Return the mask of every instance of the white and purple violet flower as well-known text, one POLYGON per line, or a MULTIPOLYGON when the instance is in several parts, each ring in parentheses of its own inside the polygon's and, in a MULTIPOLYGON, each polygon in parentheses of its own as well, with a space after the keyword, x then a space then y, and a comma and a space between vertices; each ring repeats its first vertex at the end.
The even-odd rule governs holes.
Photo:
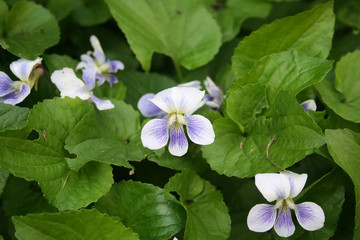
POLYGON ((105 110, 114 108, 114 106, 110 100, 102 100, 96 97, 91 90, 95 87, 95 79, 85 78, 83 72, 83 76, 85 83, 76 76, 72 68, 64 68, 61 70, 56 70, 51 76, 51 80, 57 87, 60 91, 61 97, 67 97, 74 98, 78 97, 83 100, 87 100, 90 102, 94 102, 96 106, 99 110, 105 110))
POLYGON ((85 54, 81 54, 81 62, 77 65, 76 69, 83 69, 83 77, 85 81, 95 82, 96 79, 98 79, 97 85, 100 86, 107 80, 110 84, 117 83, 117 78, 110 73, 115 73, 119 70, 124 70, 124 64, 120 61, 113 61, 105 59, 105 55, 98 39, 96 36, 93 35, 89 38, 94 51, 89 51, 85 54))
POLYGON ((40 65, 42 60, 40 57, 32 61, 24 59, 20 59, 11 63, 10 68, 13 73, 20 81, 12 81, 8 75, 4 72, 0 72, 0 102, 8 104, 15 105, 23 101, 30 93, 32 88, 35 84, 39 77, 42 75, 43 71, 35 71, 37 65, 40 65))
POLYGON ((304 109, 306 112, 310 110, 315 111, 316 111, 317 107, 317 106, 314 100, 312 99, 308 99, 310 100, 307 100, 301 103, 301 105, 304 109))
POLYGON ((300 225, 305 229, 309 231, 314 231, 323 227, 325 220, 324 212, 320 206, 312 202, 306 202, 299 204, 295 204, 293 200, 302 190, 307 180, 307 174, 297 174, 290 171, 285 171, 278 173, 273 173, 257 174, 255 177, 255 182, 256 186, 267 201, 271 202, 276 200, 275 205, 263 204, 256 204, 250 211, 247 218, 247 223, 250 230, 257 232, 264 232, 269 230, 273 227, 277 234, 282 237, 289 237, 294 233, 295 227, 292 221, 291 213, 291 209, 295 210, 296 217, 300 225))
POLYGON ((206 118, 200 115, 192 115, 197 109, 203 105, 203 99, 205 92, 192 87, 174 87, 162 91, 154 95, 143 96, 138 102, 138 106, 141 112, 146 116, 154 116, 158 117, 147 122, 143 128, 141 134, 141 139, 144 146, 153 150, 159 149, 165 146, 168 142, 170 137, 169 152, 175 156, 182 156, 188 151, 188 141, 185 134, 184 126, 186 126, 188 136, 191 141, 200 145, 207 145, 213 143, 215 136, 211 122, 206 118))
POLYGON ((205 104, 209 106, 211 110, 218 110, 221 106, 223 102, 224 96, 222 90, 214 83, 210 77, 207 77, 204 82, 205 87, 208 94, 206 94, 204 98, 205 102, 205 104))

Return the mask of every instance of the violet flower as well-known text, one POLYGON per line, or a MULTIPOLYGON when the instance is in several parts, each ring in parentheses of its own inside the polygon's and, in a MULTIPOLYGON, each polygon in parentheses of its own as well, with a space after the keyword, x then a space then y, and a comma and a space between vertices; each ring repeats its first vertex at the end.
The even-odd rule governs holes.
POLYGON ((72 68, 63 68, 62 70, 58 70, 54 72, 51 76, 51 80, 57 87, 60 90, 60 94, 62 98, 67 96, 71 98, 75 98, 78 97, 83 100, 87 100, 90 102, 94 102, 96 106, 99 110, 105 110, 114 108, 114 106, 110 100, 102 100, 96 97, 91 90, 95 87, 95 79, 94 79, 84 78, 84 72, 83 76, 85 83, 78 78, 77 77, 74 72, 72 68))
POLYGON ((309 100, 302 102, 301 105, 305 110, 306 111, 313 110, 311 111, 316 111, 317 107, 317 106, 314 100, 313 99, 309 99, 309 100))
POLYGON ((276 201, 275 205, 263 204, 256 204, 250 211, 247 218, 247 224, 250 230, 257 232, 264 232, 270 230, 272 226, 277 234, 282 237, 289 237, 294 233, 295 227, 292 221, 291 213, 291 209, 295 210, 295 214, 300 226, 309 231, 314 231, 323 227, 325 219, 324 212, 320 206, 312 202, 306 202, 299 204, 295 204, 293 200, 302 190, 307 180, 307 174, 297 174, 290 171, 286 171, 278 173, 273 173, 257 174, 255 177, 255 184, 261 193, 268 202, 276 201))
POLYGON ((83 76, 84 80, 94 82, 98 78, 98 86, 102 85, 107 80, 110 84, 117 83, 117 78, 113 75, 109 73, 115 73, 119 70, 124 70, 124 64, 120 61, 116 61, 106 60, 105 55, 98 39, 96 36, 92 35, 90 39, 91 44, 94 50, 93 52, 90 51, 85 54, 81 54, 81 62, 77 65, 76 69, 83 69, 83 76))
POLYGON ((209 106, 210 108, 214 110, 218 110, 221 106, 223 102, 224 96, 222 90, 214 83, 210 77, 207 77, 204 82, 205 87, 208 94, 206 94, 204 98, 205 102, 205 104, 209 106))
POLYGON ((20 59, 11 63, 10 68, 13 73, 20 81, 12 81, 8 75, 4 72, 0 72, 0 102, 8 104, 15 105, 23 101, 30 93, 31 89, 35 83, 41 75, 41 72, 34 71, 37 65, 41 64, 42 58, 38 58, 32 61, 24 59, 20 59))
MULTIPOLYGON (((158 109, 152 108, 153 110, 148 111, 149 115, 154 115, 160 109, 163 113, 164 118, 159 118, 153 119, 146 123, 141 132, 141 139, 144 146, 150 149, 154 150, 162 148, 168 143, 170 134, 169 152, 175 156, 182 156, 188 151, 188 143, 183 126, 186 126, 188 136, 192 142, 202 145, 207 145, 213 143, 215 136, 211 122, 206 118, 200 115, 192 115, 202 104, 202 100, 204 96, 204 92, 192 87, 174 87, 161 91, 148 100, 152 102, 158 109)), ((139 109, 145 108, 139 100, 140 104, 139 109)))

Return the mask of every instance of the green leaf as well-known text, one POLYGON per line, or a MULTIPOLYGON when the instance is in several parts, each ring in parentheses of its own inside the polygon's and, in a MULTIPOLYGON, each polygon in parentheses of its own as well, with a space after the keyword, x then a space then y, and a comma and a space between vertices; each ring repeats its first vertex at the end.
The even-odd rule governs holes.
POLYGON ((7 181, 9 174, 9 173, 4 170, 1 167, 0 170, 0 197, 2 193, 7 182, 7 181))
POLYGON ((120 80, 123 82, 127 89, 127 93, 125 100, 128 103, 132 104, 133 107, 137 107, 137 102, 144 94, 149 93, 153 93, 155 94, 167 88, 173 87, 177 84, 174 80, 162 75, 154 73, 144 73, 133 71, 125 71, 117 74, 120 80))
POLYGON ((260 172, 272 172, 280 170, 266 158, 266 154, 268 151, 270 160, 281 166, 282 168, 286 168, 301 160, 307 155, 312 153, 324 144, 324 137, 320 128, 314 123, 312 119, 288 92, 280 92, 274 103, 275 108, 269 120, 262 116, 257 118, 251 130, 244 136, 236 123, 227 118, 221 118, 214 121, 213 125, 215 133, 215 142, 207 146, 202 146, 203 156, 207 161, 212 169, 227 176, 246 177, 251 177, 260 172))
POLYGON ((66 140, 66 144, 65 148, 70 152, 76 154, 78 158, 70 158, 66 160, 71 169, 76 171, 81 168, 84 164, 90 161, 99 161, 99 162, 132 168, 128 161, 140 161, 145 158, 147 153, 150 151, 142 146, 138 130, 140 129, 139 113, 130 106, 123 102, 112 100, 116 108, 106 111, 93 111, 86 117, 82 119, 69 135, 66 140))
POLYGON ((137 58, 145 71, 149 71, 151 63, 152 56, 154 52, 162 53, 172 58, 175 64, 179 64, 188 69, 194 69, 207 63, 212 59, 219 49, 221 42, 221 35, 220 30, 215 21, 202 5, 195 1, 158 0, 160 1, 144 0, 129 1, 125 0, 104 0, 108 5, 113 16, 121 29, 125 34, 130 45, 137 58))
POLYGON ((50 77, 54 71, 62 69, 66 67, 71 68, 75 70, 76 67, 78 63, 78 61, 66 55, 51 54, 51 55, 46 54, 44 55, 43 56, 43 61, 46 65, 49 70, 50 77))
POLYGON ((213 16, 215 18, 221 29, 223 42, 229 41, 235 37, 239 33, 241 25, 247 18, 256 17, 261 18, 265 18, 269 14, 271 9, 271 5, 268 1, 264 0, 254 0, 250 1, 246 0, 236 0, 218 1, 214 1, 202 0, 201 2, 206 6, 208 10, 213 16))
POLYGON ((266 90, 267 86, 263 84, 248 84, 235 89, 229 94, 226 100, 226 111, 230 119, 236 122, 241 124, 242 127, 248 128, 255 120, 257 114, 260 114, 263 109, 268 107, 266 96, 266 90))
POLYGON ((22 1, 23 2, 18 2, 13 5, 6 18, 5 25, 5 32, 0 37, 0 44, 3 48, 16 55, 22 58, 31 59, 35 59, 38 55, 42 54, 44 50, 58 43, 60 39, 59 27, 55 18, 48 10, 32 2, 22 1))
POLYGON ((8 179, 6 187, 4 190, 2 198, 3 208, 5 212, 6 216, 25 215, 29 213, 51 212, 55 212, 58 210, 49 203, 43 196, 39 188, 35 182, 28 182, 23 179, 14 177, 13 176, 8 179))
POLYGON ((335 71, 336 77, 334 83, 334 88, 329 81, 323 81, 315 86, 320 93, 323 101, 327 105, 339 115, 345 119, 353 122, 360 123, 360 98, 358 93, 360 90, 360 84, 358 80, 358 76, 360 75, 360 71, 358 67, 360 63, 360 51, 359 50, 349 53, 345 56, 337 63, 335 71))
POLYGON ((39 240, 52 239, 57 240, 80 239, 86 239, 93 240, 97 239, 110 240, 116 239, 129 240, 139 240, 138 235, 123 225, 119 220, 110 217, 95 210, 89 210, 83 209, 79 211, 55 213, 34 214, 30 214, 26 216, 14 216, 12 220, 15 226, 16 231, 15 236, 20 240, 39 240))
POLYGON ((68 15, 71 13, 75 4, 78 0, 60 0, 62 1, 56 0, 37 0, 36 2, 43 5, 44 6, 52 12, 58 21, 62 20, 63 19, 68 15))
POLYGON ((114 184, 109 193, 100 199, 95 205, 98 210, 113 216, 119 217, 126 226, 131 228, 137 233, 141 239, 168 239, 182 229, 185 224, 185 213, 182 206, 172 200, 166 198, 162 189, 152 185, 138 182, 128 181, 121 181, 120 183, 114 184))
POLYGON ((355 0, 344 0, 338 3, 337 4, 337 19, 342 22, 353 28, 355 28, 360 29, 360 5, 359 1, 355 0))
POLYGON ((231 90, 250 83, 256 83, 267 84, 267 98, 269 102, 269 105, 273 105, 274 100, 277 98, 280 91, 290 91, 291 95, 295 96, 304 89, 322 80, 331 69, 333 61, 324 60, 317 58, 313 58, 296 51, 287 51, 280 53, 273 54, 264 57, 256 63, 247 75, 240 79, 232 85, 231 90))
POLYGON ((0 34, 2 34, 5 28, 5 24, 6 16, 8 12, 8 7, 6 3, 2 0, 0 0, 0 34))
POLYGON ((72 17, 74 21, 83 26, 91 26, 103 23, 110 19, 111 15, 107 6, 104 2, 103 0, 77 0, 77 2, 76 2, 72 13, 72 17))
POLYGON ((327 146, 330 153, 336 163, 349 175, 353 182, 355 186, 356 201, 355 216, 355 222, 354 239, 359 239, 360 237, 360 177, 359 178, 360 166, 359 162, 360 154, 360 134, 359 134, 347 129, 327 130, 325 132, 327 146))
POLYGON ((25 127, 27 123, 28 113, 29 115, 29 109, 23 107, 13 106, 9 104, 0 103, 0 132, 3 132, 9 130, 16 130, 21 129, 25 127))
POLYGON ((126 89, 125 85, 121 82, 119 81, 118 83, 114 84, 111 85, 107 83, 97 87, 93 90, 95 96, 102 99, 107 99, 107 98, 121 101, 125 99, 126 95, 126 89))
POLYGON ((230 234, 230 224, 231 222, 227 207, 223 201, 223 198, 220 192, 213 186, 209 182, 202 179, 192 170, 185 170, 181 173, 177 174, 169 179, 169 181, 165 186, 165 190, 169 193, 173 191, 177 192, 180 196, 180 200, 187 213, 187 219, 185 229, 185 234, 184 239, 189 240, 193 239, 200 240, 215 240, 227 239, 230 234))
POLYGON ((275 21, 268 25, 263 26, 249 36, 243 39, 235 50, 232 60, 234 71, 238 79, 243 77, 252 67, 258 60, 267 55, 284 51, 295 50, 302 52, 310 56, 325 59, 328 55, 331 48, 331 44, 334 30, 334 25, 335 17, 333 13, 333 0, 329 2, 319 5, 313 9, 296 15, 275 21))
POLYGON ((25 140, 8 137, 0 137, 0 167, 16 176, 24 178, 30 181, 34 180, 38 182, 45 196, 50 202, 60 210, 71 209, 75 209, 86 206, 99 198, 109 190, 113 182, 111 166, 101 164, 96 162, 87 164, 79 172, 74 172, 69 169, 65 159, 69 154, 64 148, 64 143, 66 138, 70 132, 87 113, 93 108, 85 101, 67 98, 63 99, 56 98, 51 100, 47 100, 37 105, 30 111, 28 128, 32 128, 39 133, 39 138, 34 141, 25 140))
POLYGON ((297 204, 308 201, 313 202, 319 205, 323 210, 325 214, 325 222, 324 227, 316 231, 307 231, 303 230, 300 226, 296 228, 296 231, 293 239, 308 240, 326 240, 333 236, 337 227, 339 216, 341 212, 343 203, 345 199, 345 188, 341 180, 343 176, 339 170, 340 169, 335 169, 304 190, 297 198, 295 202, 297 204))

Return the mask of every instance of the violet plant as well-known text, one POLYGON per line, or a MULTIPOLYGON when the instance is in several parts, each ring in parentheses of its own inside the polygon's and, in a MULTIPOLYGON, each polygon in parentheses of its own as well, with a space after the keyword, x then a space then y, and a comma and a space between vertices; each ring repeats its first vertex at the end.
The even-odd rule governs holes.
POLYGON ((0 0, 0 239, 38 240, 45 239, 209 240, 270 239, 360 239, 360 168, 358 162, 360 155, 360 70, 359 1, 320 1, 216 0, 210 1, 172 0, 22 1, 0 0))

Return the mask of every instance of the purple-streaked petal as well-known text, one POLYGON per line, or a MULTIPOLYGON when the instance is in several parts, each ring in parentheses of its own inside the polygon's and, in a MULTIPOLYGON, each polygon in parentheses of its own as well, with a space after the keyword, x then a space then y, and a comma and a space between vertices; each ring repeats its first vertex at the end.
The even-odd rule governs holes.
POLYGON ((144 95, 138 100, 137 106, 142 115, 146 117, 152 117, 162 115, 163 111, 159 108, 152 102, 149 100, 151 99, 156 95, 152 93, 149 93, 144 95))
POLYGON ((110 66, 110 72, 115 73, 119 70, 124 70, 124 65, 121 61, 117 61, 115 60, 113 61, 107 61, 107 62, 110 66))
POLYGON ((146 123, 143 128, 141 132, 141 138, 143 146, 153 150, 159 149, 163 147, 167 144, 169 138, 168 129, 168 119, 153 119, 146 123))
POLYGON ((96 64, 93 58, 87 54, 83 54, 80 56, 81 62, 78 64, 77 69, 80 67, 83 67, 96 66, 96 64), (79 64, 84 63, 81 65, 79 64))
POLYGON ((205 104, 208 105, 210 109, 215 110, 219 109, 221 105, 222 104, 219 104, 215 98, 207 94, 205 94, 204 99, 205 104))
POLYGON ((17 82, 13 82, 13 90, 8 94, 4 96, 0 97, 0 102, 8 104, 15 105, 21 102, 29 95, 31 90, 29 86, 24 83, 23 83, 19 81, 15 81, 17 82))
POLYGON ((95 80, 97 68, 86 68, 82 70, 84 71, 83 72, 82 77, 88 90, 90 91, 91 90, 95 87, 95 80))
POLYGON ((61 98, 67 96, 73 98, 79 97, 80 99, 85 100, 90 99, 91 95, 84 82, 79 79, 71 68, 65 68, 61 70, 56 70, 51 76, 51 80, 57 87, 60 91, 61 98))
POLYGON ((111 74, 108 74, 108 80, 110 84, 111 85, 118 82, 117 78, 115 78, 117 77, 111 74))
POLYGON ((222 95, 222 90, 214 83, 210 77, 207 77, 204 82, 205 87, 208 93, 215 98, 220 99, 221 99, 222 95))
POLYGON ((96 79, 98 79, 97 86, 101 86, 106 80, 106 78, 102 75, 98 73, 96 75, 96 79))
POLYGON ((174 105, 177 112, 181 112, 186 114, 188 116, 190 115, 198 109, 201 103, 205 93, 205 91, 201 91, 195 88, 191 87, 174 87, 172 88, 172 92, 171 94, 174 105))
POLYGON ((96 107, 100 110, 106 110, 111 109, 115 107, 110 100, 103 100, 98 98, 92 94, 91 93, 91 98, 94 103, 95 103, 96 107))
POLYGON ((279 174, 284 175, 288 178, 290 185, 290 197, 293 198, 294 198, 301 192, 305 185, 307 178, 307 174, 297 174, 293 172, 289 171, 284 171, 279 174))
POLYGON ((177 156, 182 156, 187 153, 188 147, 188 143, 184 130, 182 126, 178 127, 170 126, 170 136, 169 151, 172 155, 177 156))
POLYGON ((190 116, 185 119, 187 123, 187 132, 190 139, 192 141, 197 144, 202 145, 206 145, 210 144, 214 142, 215 135, 211 122, 206 118, 200 115, 194 115, 190 116))
POLYGON ((13 91, 13 90, 12 86, 13 82, 9 77, 8 75, 3 72, 0 72, 0 97, 4 96, 8 94, 13 91))
POLYGON ((280 207, 277 219, 276 219, 274 227, 275 232, 281 237, 287 237, 292 236, 295 231, 295 227, 292 220, 290 208, 286 207, 287 208, 280 207))
POLYGON ((174 88, 168 88, 170 89, 166 89, 156 94, 150 101, 151 101, 158 107, 163 111, 167 113, 171 113, 176 111, 172 98, 172 89, 174 88))
POLYGON ((197 80, 195 80, 193 81, 181 84, 176 85, 179 87, 193 87, 200 90, 201 88, 201 82, 197 80))
POLYGON ((39 58, 39 57, 34 60, 33 61, 25 59, 20 59, 11 63, 10 66, 10 68, 14 75, 19 79, 23 81, 27 81, 29 78, 32 71, 35 67, 37 64, 41 64, 42 58, 39 58))
POLYGON ((101 63, 105 63, 105 56, 102 48, 98 39, 95 35, 93 35, 90 37, 90 41, 92 46, 94 50, 93 54, 97 61, 101 63))
POLYGON ((283 174, 275 173, 266 173, 262 174, 256 174, 255 179, 255 184, 256 186, 267 201, 271 202, 275 200, 282 199, 286 199, 289 197, 290 193, 290 184, 287 176, 283 174))
POLYGON ((248 227, 251 231, 258 232, 265 232, 269 230, 274 226, 276 218, 276 210, 273 205, 263 204, 256 204, 250 211, 247 218, 247 223, 248 227))
POLYGON ((295 206, 295 211, 296 217, 299 223, 305 230, 312 231, 318 230, 324 226, 325 218, 324 212, 320 206, 312 202, 305 202, 295 206))
POLYGON ((306 111, 313 110, 311 111, 316 111, 317 107, 317 106, 315 102, 313 99, 308 99, 310 100, 305 101, 302 103, 301 104, 301 105, 304 109, 306 111))

